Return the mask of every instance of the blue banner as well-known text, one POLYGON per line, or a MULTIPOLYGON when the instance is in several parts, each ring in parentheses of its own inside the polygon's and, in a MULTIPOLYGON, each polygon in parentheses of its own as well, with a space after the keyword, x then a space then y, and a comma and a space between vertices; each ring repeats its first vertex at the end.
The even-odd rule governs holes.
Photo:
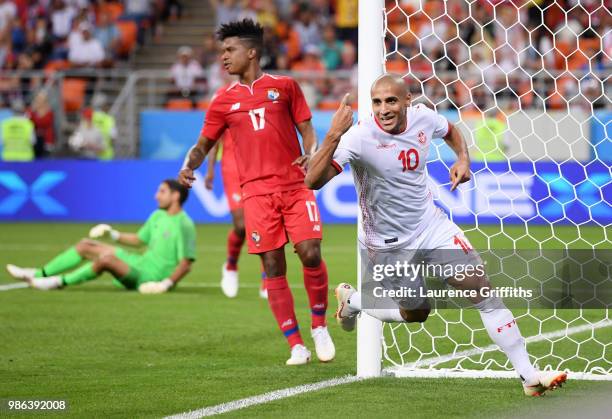
MULTIPOLYGON (((428 164, 432 190, 439 204, 446 209, 456 223, 470 223, 499 224, 500 218, 506 223, 583 223, 596 222, 604 226, 612 223, 612 184, 609 166, 596 162, 584 166, 577 163, 519 163, 473 164, 474 179, 452 194, 449 190, 447 165, 439 160, 428 164)), ((104 162, 82 161, 41 161, 30 163, 0 163, 0 221, 38 221, 143 222, 156 206, 153 195, 162 179, 175 177, 181 165, 180 161, 126 161, 104 162)), ((357 201, 351 173, 348 168, 317 193, 322 220, 327 223, 356 223, 357 201)), ((213 191, 206 190, 200 172, 185 209, 198 222, 230 222, 230 214, 223 190, 219 167, 217 167, 213 191)))

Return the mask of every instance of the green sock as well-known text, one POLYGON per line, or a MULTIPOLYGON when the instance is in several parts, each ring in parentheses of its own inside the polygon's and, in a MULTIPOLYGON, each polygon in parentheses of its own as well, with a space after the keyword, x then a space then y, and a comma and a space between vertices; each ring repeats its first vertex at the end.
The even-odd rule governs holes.
POLYGON ((52 276, 59 274, 69 269, 71 269, 79 265, 83 259, 77 252, 75 247, 73 246, 57 256, 36 272, 35 277, 52 276))
POLYGON ((88 281, 94 279, 99 275, 92 270, 93 262, 89 262, 75 270, 63 276, 63 281, 65 285, 73 285, 88 281))

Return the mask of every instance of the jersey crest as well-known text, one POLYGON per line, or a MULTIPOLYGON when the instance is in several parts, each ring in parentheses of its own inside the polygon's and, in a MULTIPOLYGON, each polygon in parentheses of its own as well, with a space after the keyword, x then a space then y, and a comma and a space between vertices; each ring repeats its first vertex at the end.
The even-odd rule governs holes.
POLYGON ((280 93, 276 88, 272 88, 267 91, 267 95, 268 99, 272 100, 276 100, 279 98, 280 94, 280 93))

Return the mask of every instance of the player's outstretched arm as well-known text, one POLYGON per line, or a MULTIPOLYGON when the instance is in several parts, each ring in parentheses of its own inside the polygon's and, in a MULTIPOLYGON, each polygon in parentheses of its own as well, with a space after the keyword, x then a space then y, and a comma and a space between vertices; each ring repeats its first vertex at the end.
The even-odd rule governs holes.
POLYGON ((214 170, 217 158, 219 147, 218 141, 211 149, 208 155, 208 164, 207 173, 204 181, 205 183, 205 187, 209 190, 213 190, 214 174, 214 170))
POLYGON ((216 142, 203 136, 200 136, 197 143, 188 152, 178 178, 179 182, 183 185, 190 188, 195 180, 194 170, 201 166, 206 156, 215 143, 216 142))
POLYGON ((467 144, 460 131, 453 124, 449 123, 449 129, 447 134, 444 138, 445 141, 457 156, 457 160, 450 169, 451 192, 461 183, 467 182, 471 179, 470 166, 470 161, 467 144))
POLYGON ((310 160, 309 167, 305 180, 307 187, 311 189, 319 189, 339 173, 332 164, 333 155, 337 148, 342 136, 351 127, 353 120, 353 113, 352 108, 348 105, 349 93, 344 96, 339 108, 333 116, 331 125, 320 148, 310 160))
POLYGON ((311 120, 307 120, 300 123, 296 125, 299 132, 301 136, 304 149, 304 154, 296 159, 292 164, 301 166, 302 168, 307 169, 309 165, 310 160, 316 151, 317 143, 315 131, 311 120))
POLYGON ((192 261, 191 259, 182 259, 177 266, 171 276, 160 281, 155 281, 145 282, 140 285, 138 289, 141 294, 161 294, 166 292, 173 288, 180 280, 190 272, 192 261))
POLYGON ((131 233, 124 233, 114 229, 108 224, 98 224, 90 229, 89 236, 90 238, 95 239, 109 238, 112 240, 121 244, 133 246, 140 246, 144 244, 140 239, 137 234, 131 233))

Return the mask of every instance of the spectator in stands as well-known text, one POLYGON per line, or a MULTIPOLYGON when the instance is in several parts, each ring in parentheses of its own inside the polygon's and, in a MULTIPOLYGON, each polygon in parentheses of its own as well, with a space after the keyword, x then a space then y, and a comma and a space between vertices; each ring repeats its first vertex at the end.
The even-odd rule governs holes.
POLYGON ((81 120, 77 129, 69 139, 68 143, 71 149, 80 156, 85 158, 96 159, 100 158, 105 149, 103 134, 100 129, 93 124, 93 111, 90 107, 83 110, 81 116, 81 120))
POLYGON ((110 13, 103 13, 99 15, 97 27, 94 31, 95 38, 99 41, 103 48, 105 56, 105 61, 112 62, 118 54, 120 43, 120 33, 116 24, 112 20, 110 13))
POLYGON ((31 161, 34 157, 35 132, 33 123, 24 115, 25 107, 22 100, 12 100, 11 107, 14 115, 3 120, 0 126, 0 134, 2 142, 2 160, 7 161, 31 161))
POLYGON ((256 13, 256 21, 261 24, 265 28, 276 28, 278 21, 278 12, 275 4, 273 0, 255 0, 253 7, 256 13))
POLYGON ((222 24, 237 20, 241 20, 245 18, 257 19, 256 13, 252 10, 248 8, 248 0, 209 0, 212 7, 216 12, 216 27, 218 27, 222 24))
POLYGON ((300 48, 303 53, 310 44, 317 47, 321 43, 320 28, 315 20, 310 7, 307 3, 301 3, 299 7, 298 16, 297 20, 293 23, 293 30, 298 34, 300 43, 300 48))
POLYGON ((0 69, 4 69, 10 66, 13 58, 12 56, 11 39, 9 31, 0 32, 0 69))
POLYGON ((310 44, 305 47, 302 59, 292 65, 291 69, 295 71, 309 71, 322 72, 326 69, 320 59, 321 53, 317 45, 310 44))
POLYGON ((275 70, 280 69, 279 64, 279 58, 285 55, 281 51, 281 42, 273 29, 269 27, 264 27, 263 44, 264 45, 260 60, 261 68, 265 70, 275 70))
POLYGON ((103 136, 104 146, 104 150, 99 156, 101 160, 110 160, 114 158, 114 144, 117 138, 116 122, 114 117, 107 112, 109 106, 106 95, 97 92, 92 99, 93 114, 92 119, 94 126, 99 129, 103 136))
POLYGON ((24 52, 27 46, 27 42, 26 33, 20 18, 15 18, 13 21, 11 30, 12 46, 13 52, 20 53, 24 52))
POLYGON ((92 34, 92 28, 90 24, 86 22, 82 22, 79 26, 80 33, 82 38, 80 42, 75 42, 70 46, 69 55, 69 60, 72 66, 79 67, 96 67, 101 65, 105 57, 102 45, 92 34))
POLYGON ((49 26, 47 21, 43 15, 38 15, 35 20, 32 27, 27 32, 28 45, 27 52, 31 55, 35 69, 42 69, 53 52, 52 34, 49 30, 49 26))
POLYGON ((342 59, 343 42, 337 39, 334 26, 329 24, 323 29, 323 40, 320 45, 323 62, 327 70, 334 70, 340 67, 342 59))
POLYGON ((50 154, 55 149, 55 126, 54 113, 49 104, 46 92, 42 91, 35 96, 30 109, 27 115, 34 125, 36 136, 36 141, 34 151, 37 158, 41 158, 50 154))
POLYGON ((216 38, 214 34, 210 34, 205 36, 203 41, 202 48, 199 54, 199 62, 203 68, 207 69, 219 60, 219 51, 217 42, 216 38))
POLYGON ((67 6, 63 0, 53 0, 51 16, 51 20, 52 34, 56 42, 62 42, 66 40, 71 30, 72 21, 76 15, 75 9, 67 6))
POLYGON ((6 32, 10 32, 11 25, 17 15, 17 8, 12 0, 0 0, 0 35, 6 32))
POLYGON ((186 98, 195 99, 196 89, 196 82, 198 78, 202 77, 204 73, 202 68, 198 61, 193 58, 193 52, 191 48, 187 46, 184 46, 178 49, 177 60, 170 69, 174 83, 174 87, 170 95, 186 98))
POLYGON ((358 0, 337 0, 335 10, 336 10, 335 19, 335 23, 338 30, 338 36, 341 41, 350 41, 356 48, 358 37, 358 0))
POLYGON ((154 32, 156 23, 154 20, 154 15, 152 5, 152 0, 124 0, 125 10, 124 8, 124 13, 121 17, 122 20, 132 20, 138 25, 138 34, 137 38, 140 45, 144 44, 145 38, 145 32, 147 23, 154 32))

